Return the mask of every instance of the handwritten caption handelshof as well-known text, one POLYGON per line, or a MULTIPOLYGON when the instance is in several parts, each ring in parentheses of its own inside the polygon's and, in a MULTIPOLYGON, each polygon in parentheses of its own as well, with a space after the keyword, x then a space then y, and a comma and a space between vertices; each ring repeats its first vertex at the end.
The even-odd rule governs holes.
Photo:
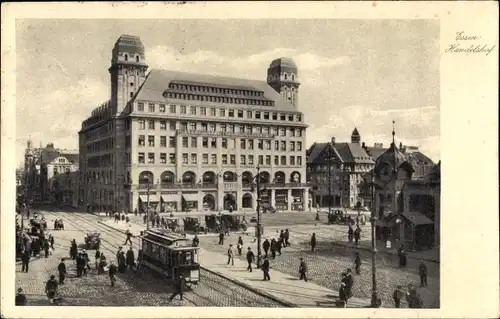
POLYGON ((468 35, 463 31, 459 31, 461 32, 456 32, 455 40, 456 42, 452 44, 449 44, 447 48, 445 49, 445 53, 455 53, 478 54, 484 54, 487 56, 495 49, 496 45, 490 45, 482 43, 477 43, 481 41, 481 36, 473 35, 468 35))

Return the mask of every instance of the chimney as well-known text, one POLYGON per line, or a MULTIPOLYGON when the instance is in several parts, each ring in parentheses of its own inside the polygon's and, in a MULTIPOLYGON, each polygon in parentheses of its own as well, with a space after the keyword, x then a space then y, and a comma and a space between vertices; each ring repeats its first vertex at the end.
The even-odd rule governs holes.
POLYGON ((335 137, 332 137, 331 139, 331 143, 334 147, 335 143, 335 137))
POLYGON ((366 147, 365 142, 362 142, 362 148, 365 149, 366 147))
POLYGON ((402 149, 403 147, 402 141, 401 143, 400 141, 399 149, 402 149))

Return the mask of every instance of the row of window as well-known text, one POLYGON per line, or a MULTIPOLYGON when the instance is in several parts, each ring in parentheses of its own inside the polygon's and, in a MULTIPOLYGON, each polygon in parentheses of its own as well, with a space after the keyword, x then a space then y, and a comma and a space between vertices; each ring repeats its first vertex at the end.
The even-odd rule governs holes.
POLYGON ((184 100, 193 101, 201 101, 221 103, 242 104, 250 105, 267 106, 274 106, 274 101, 270 100, 263 99, 239 98, 220 96, 205 95, 184 93, 170 92, 167 91, 162 95, 166 98, 180 99, 184 100))
POLYGON ((233 95, 248 96, 252 96, 256 97, 263 96, 263 92, 261 91, 250 90, 227 88, 215 87, 202 85, 186 84, 182 84, 173 82, 169 84, 169 88, 175 90, 181 90, 197 92, 215 93, 222 94, 233 95))
POLYGON ((103 139, 93 142, 87 144, 87 153, 91 153, 104 151, 109 150, 114 148, 114 139, 113 137, 109 137, 104 139, 103 139))
MULTIPOLYGON (((215 148, 220 147, 226 149, 232 149, 236 148, 236 144, 235 139, 229 138, 220 138, 220 145, 217 145, 217 139, 215 138, 202 137, 201 146, 204 148, 215 148)), ((255 149, 264 150, 272 150, 272 141, 260 139, 255 140, 251 139, 240 139, 240 149, 246 149, 251 150, 255 149)), ((280 141, 276 140, 274 143, 274 151, 302 151, 302 141, 292 141, 288 142, 289 146, 287 149, 287 141, 280 141)), ((198 137, 182 137, 182 148, 198 148, 198 137)), ((156 147, 155 139, 156 140, 154 135, 147 135, 147 147, 156 147)), ((146 135, 138 135, 138 147, 146 147, 146 135)), ((175 148, 176 146, 176 137, 171 135, 168 139, 168 147, 175 148)), ((160 147, 167 147, 167 136, 160 136, 160 147)))
MULTIPOLYGON (((308 172, 327 172, 328 170, 328 165, 324 164, 326 165, 320 165, 308 166, 307 169, 308 172)), ((355 171, 370 171, 373 167, 373 165, 365 164, 356 164, 354 167, 355 167, 355 171)), ((342 165, 340 164, 333 164, 331 170, 334 171, 338 171, 342 169, 342 165)), ((347 171, 351 171, 352 167, 346 166, 343 168, 347 171)))
MULTIPOLYGON (((241 110, 222 108, 218 108, 218 116, 221 117, 240 118, 253 119, 276 120, 285 121, 287 120, 293 122, 293 121, 300 122, 302 121, 302 114, 287 113, 267 112, 251 110, 241 110)), ((179 114, 188 114, 188 109, 190 115, 213 116, 217 116, 217 108, 208 108, 204 107, 180 105, 171 104, 167 106, 170 114, 177 114, 177 110, 179 110, 179 114)), ((156 103, 148 103, 148 112, 152 113, 156 112, 156 103)), ((158 111, 165 114, 167 109, 166 104, 158 104, 158 111)), ((142 101, 137 104, 137 109, 140 113, 145 111, 145 105, 142 101)))
MULTIPOLYGON (((165 130, 174 131, 178 129, 182 131, 193 131, 212 132, 235 133, 244 133, 273 134, 277 136, 287 136, 287 130, 290 137, 302 137, 302 128, 270 127, 271 126, 240 125, 236 124, 193 122, 180 122, 178 127, 175 121, 159 120, 159 126, 160 130, 165 130)), ((156 126, 156 120, 138 120, 138 130, 144 130, 147 128, 149 130, 155 130, 156 126)))
MULTIPOLYGON (((271 165, 272 155, 260 155, 256 156, 252 155, 240 155, 240 165, 255 165, 255 157, 257 160, 257 164, 262 165, 271 165)), ((284 166, 288 165, 293 166, 302 166, 302 156, 282 156, 274 155, 274 165, 284 166)), ((155 164, 155 153, 151 152, 146 154, 141 151, 138 155, 138 164, 155 164)), ((159 153, 159 164, 176 164, 176 153, 159 153)), ((198 154, 194 153, 182 153, 182 164, 198 164, 198 154)), ((208 154, 204 153, 201 158, 201 163, 204 164, 217 165, 217 154, 208 154)), ((236 154, 222 154, 221 159, 221 165, 236 165, 236 154)))

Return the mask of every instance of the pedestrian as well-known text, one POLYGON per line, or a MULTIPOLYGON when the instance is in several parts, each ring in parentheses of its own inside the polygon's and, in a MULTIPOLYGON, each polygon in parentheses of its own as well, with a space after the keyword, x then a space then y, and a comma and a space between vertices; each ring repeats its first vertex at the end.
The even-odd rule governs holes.
POLYGON ((24 293, 22 288, 18 288, 17 293, 15 299, 15 306, 26 306, 27 304, 27 299, 24 293))
POLYGON ((122 251, 122 248, 124 247, 120 246, 119 245, 118 250, 116 254, 116 263, 119 263, 120 255, 122 251))
POLYGON ((339 299, 342 301, 344 309, 346 307, 349 297, 347 289, 346 277, 346 273, 344 271, 341 275, 341 283, 339 291, 339 299))
POLYGON ((199 237, 198 239, 197 235, 195 235, 192 242, 192 246, 194 247, 198 247, 199 245, 199 237))
POLYGON ((252 262, 254 261, 255 257, 255 256, 250 247, 248 247, 248 252, 247 250, 246 258, 248 263, 247 270, 250 272, 252 272, 252 262))
POLYGON ((355 270, 357 275, 361 275, 360 274, 361 261, 359 252, 356 252, 355 263, 355 270))
POLYGON ((283 239, 281 236, 276 243, 276 250, 280 257, 282 255, 283 239))
POLYGON ((271 254, 272 258, 275 259, 276 255, 277 242, 276 241, 273 237, 270 244, 271 254))
POLYGON ((401 268, 405 268, 407 263, 406 251, 405 250, 403 246, 400 246, 398 249, 399 265, 401 268))
POLYGON ((99 267, 99 263, 101 255, 101 253, 99 249, 96 249, 95 257, 95 261, 96 269, 100 268, 99 267))
POLYGON ((420 287, 427 287, 427 266, 423 263, 425 262, 420 262, 419 269, 420 283, 420 287))
POLYGON ((311 247, 311 251, 314 252, 317 242, 316 239, 316 235, 314 232, 311 237, 310 243, 311 247))
POLYGON ((136 207, 134 210, 134 215, 137 216, 138 215, 138 211, 136 207))
POLYGON ((307 270, 307 265, 305 261, 304 261, 302 257, 300 258, 299 273, 299 280, 305 279, 304 280, 306 283, 307 281, 307 274, 306 276, 307 270))
POLYGON ((358 245, 360 238, 361 228, 360 230, 359 224, 354 232, 354 235, 355 245, 358 245))
POLYGON ((43 246, 45 254, 45 258, 48 258, 49 254, 50 245, 48 241, 49 240, 45 240, 43 244, 43 246))
POLYGON ((234 245, 230 244, 227 252, 228 258, 227 264, 229 265, 231 263, 234 267, 234 255, 233 246, 234 245))
POLYGON ((132 245, 132 241, 131 240, 132 234, 128 228, 125 233, 126 235, 126 239, 124 244, 125 246, 128 242, 131 246, 132 245))
POLYGON ((84 261, 83 257, 81 253, 78 253, 78 255, 76 257, 77 276, 77 277, 81 277, 84 271, 84 261))
POLYGON ((152 219, 151 217, 151 222, 153 229, 155 226, 155 221, 156 221, 154 217, 152 219))
POLYGON ((176 279, 175 282, 175 287, 176 289, 169 299, 171 301, 178 295, 180 296, 180 300, 183 300, 183 292, 185 284, 185 279, 182 273, 180 273, 176 279))
POLYGON ((54 275, 51 275, 49 280, 47 282, 45 288, 45 292, 48 298, 50 303, 53 303, 54 301, 55 295, 57 291, 58 284, 56 280, 54 275))
POLYGON ((115 273, 116 275, 117 269, 113 261, 111 261, 110 264, 109 268, 108 273, 110 279, 111 285, 111 287, 114 287, 116 282, 115 273))
POLYGON ((238 239, 237 245, 238 255, 240 256, 242 255, 243 241, 241 235, 238 239))
POLYGON ((143 219, 143 223, 146 224, 147 222, 147 216, 148 215, 144 214, 143 219))
POLYGON ((408 291, 406 295, 406 297, 407 303, 409 308, 423 308, 423 304, 422 300, 420 296, 412 284, 408 284, 408 291))
POLYGON ((98 268, 98 274, 101 274, 105 272, 105 268, 107 265, 107 263, 105 255, 102 253, 101 252, 100 256, 98 268))
POLYGON ((401 302, 401 300, 405 294, 404 293, 401 285, 398 285, 394 291, 393 294, 393 299, 395 307, 396 308, 400 308, 401 302))
POLYGON ((77 256, 77 246, 76 241, 74 238, 71 243, 70 254, 70 255, 73 260, 75 260, 77 256))
POLYGON ((354 232, 350 223, 349 222, 348 231, 348 242, 351 243, 352 243, 354 234, 354 232))
POLYGON ((290 234, 288 229, 286 229, 284 233, 285 248, 286 247, 292 246, 291 245, 289 241, 289 238, 290 234))
POLYGON ((127 252, 126 258, 127 266, 128 266, 131 271, 135 265, 135 257, 134 253, 132 249, 132 247, 131 246, 127 252))
POLYGON ((67 272, 65 262, 64 264, 64 259, 61 259, 61 261, 58 266, 59 278, 59 284, 64 284, 65 277, 67 272))
POLYGON ((266 258, 265 257, 262 266, 261 264, 261 269, 263 272, 263 281, 270 280, 269 269, 270 271, 270 263, 268 259, 266 258))
POLYGON ((352 296, 352 291, 354 280, 353 282, 352 272, 350 268, 349 267, 346 271, 346 277, 345 277, 347 296, 349 300, 352 296))
POLYGON ((52 235, 51 233, 49 236, 49 240, 50 246, 53 252, 54 248, 55 250, 54 246, 55 240, 53 236, 52 235))
POLYGON ((29 264, 31 256, 31 252, 27 249, 26 248, 21 258, 22 262, 22 272, 26 272, 27 273, 29 269, 29 264))
POLYGON ((266 238, 263 243, 263 245, 262 243, 263 249, 265 253, 265 258, 268 258, 268 253, 270 246, 269 240, 266 238))
POLYGON ((219 245, 224 245, 224 232, 221 231, 219 235, 219 245))
POLYGON ((118 270, 120 273, 124 273, 126 270, 126 261, 125 252, 121 251, 119 257, 118 270))
POLYGON ((282 247, 285 247, 285 242, 284 238, 285 234, 284 235, 284 230, 280 230, 278 241, 280 242, 282 247))
POLYGON ((156 215, 156 221, 157 227, 160 227, 160 222, 161 220, 159 215, 157 213, 156 215))

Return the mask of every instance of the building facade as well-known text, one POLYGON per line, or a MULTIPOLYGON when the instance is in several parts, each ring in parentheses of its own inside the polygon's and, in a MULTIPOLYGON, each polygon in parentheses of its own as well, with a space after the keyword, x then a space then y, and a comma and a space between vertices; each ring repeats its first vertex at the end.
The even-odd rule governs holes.
POLYGON ((369 205, 377 220, 376 225, 376 234, 378 240, 395 242, 411 250, 428 249, 439 245, 440 209, 440 163, 426 170, 425 176, 414 174, 414 169, 412 163, 412 157, 400 150, 393 142, 389 148, 377 157, 373 170, 364 175, 359 187, 360 196, 369 205))
MULTIPOLYGON (((62 198, 58 188, 58 175, 64 174, 68 174, 77 172, 79 167, 78 154, 76 150, 64 149, 55 148, 53 143, 48 143, 45 147, 33 148, 32 142, 29 139, 25 153, 25 187, 28 199, 34 202, 53 202, 58 203, 62 202, 62 198)), ((75 201, 72 198, 70 202, 75 201)))
POLYGON ((362 176, 373 168, 374 162, 361 145, 361 137, 356 127, 351 136, 351 142, 336 142, 334 136, 329 143, 315 143, 307 150, 307 181, 311 183, 313 201, 313 205, 323 207, 327 206, 338 207, 349 207, 353 208, 365 205, 363 200, 358 193, 358 185, 362 179, 362 176))
POLYGON ((143 44, 138 37, 123 35, 115 43, 109 70, 111 77, 111 99, 93 111, 90 117, 83 122, 79 133, 80 149, 80 191, 86 204, 94 208, 132 211, 144 209, 146 203, 159 212, 166 211, 196 210, 255 209, 257 205, 256 176, 258 171, 264 196, 274 208, 285 210, 305 210, 308 206, 308 187, 305 181, 305 150, 306 126, 303 114, 298 111, 298 97, 299 83, 297 67, 291 59, 283 58, 272 61, 267 71, 267 81, 260 81, 153 69, 148 74, 143 44))

